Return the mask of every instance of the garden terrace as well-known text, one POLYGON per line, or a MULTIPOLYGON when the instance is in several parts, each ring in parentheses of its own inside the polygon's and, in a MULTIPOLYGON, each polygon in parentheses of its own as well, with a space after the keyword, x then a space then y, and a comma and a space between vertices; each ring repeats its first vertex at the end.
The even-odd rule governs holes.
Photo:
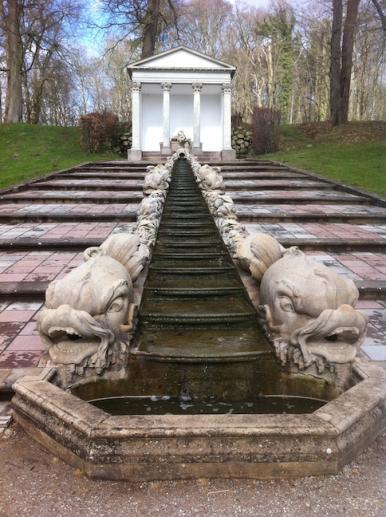
MULTIPOLYGON (((0 347, 0 368, 7 369, 37 366, 42 352, 42 346, 36 331, 36 315, 44 301, 44 292, 49 282, 62 276, 82 262, 82 254, 85 247, 98 245, 113 232, 126 231, 133 227, 137 207, 142 197, 142 182, 148 163, 130 163, 121 161, 91 163, 53 174, 25 184, 2 191, 0 199, 0 288, 2 341, 0 347)), ((296 245, 312 256, 345 276, 353 279, 360 291, 359 307, 370 316, 368 336, 362 348, 364 354, 375 361, 386 361, 385 331, 386 325, 386 202, 380 198, 277 163, 265 161, 240 160, 232 162, 213 163, 221 166, 227 192, 234 200, 239 218, 250 232, 265 231, 275 236, 285 246, 296 245)), ((243 277, 251 291, 250 283, 243 277)))

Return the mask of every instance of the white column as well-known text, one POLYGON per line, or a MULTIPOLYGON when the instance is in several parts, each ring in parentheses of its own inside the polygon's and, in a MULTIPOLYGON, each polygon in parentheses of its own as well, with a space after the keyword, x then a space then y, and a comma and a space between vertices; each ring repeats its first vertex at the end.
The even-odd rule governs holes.
POLYGON ((141 129, 140 119, 141 101, 141 83, 137 82, 133 82, 131 87, 132 103, 132 146, 128 154, 128 159, 131 161, 139 160, 142 158, 141 143, 140 133, 141 129))
POLYGON ((232 149, 231 144, 231 85, 227 83, 222 85, 223 105, 223 149, 228 150, 232 149))
POLYGON ((171 83, 166 82, 161 84, 161 87, 163 91, 163 139, 162 152, 166 154, 170 154, 170 91, 172 87, 171 83))
POLYGON ((192 86, 194 99, 193 100, 193 151, 200 151, 201 149, 200 121, 200 107, 202 84, 198 83, 193 83, 192 86))

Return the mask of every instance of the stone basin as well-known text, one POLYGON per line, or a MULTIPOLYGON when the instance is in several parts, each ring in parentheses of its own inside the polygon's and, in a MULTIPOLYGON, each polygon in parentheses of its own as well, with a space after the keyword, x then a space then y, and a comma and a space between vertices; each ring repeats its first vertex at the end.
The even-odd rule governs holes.
MULTIPOLYGON (((46 368, 40 377, 25 377, 15 383, 13 403, 15 418, 22 427, 48 450, 93 478, 139 481, 196 478, 252 478, 259 479, 334 474, 351 461, 381 432, 385 425, 386 375, 384 371, 357 359, 352 371, 349 390, 344 391, 319 380, 314 383, 300 375, 284 377, 280 374, 268 388, 271 393, 278 389, 323 398, 327 402, 314 412, 306 414, 246 414, 110 415, 87 401, 108 394, 118 395, 123 382, 117 378, 103 381, 88 380, 67 392, 55 385, 55 369, 46 368)), ((149 370, 145 368, 149 382, 143 386, 136 377, 125 387, 127 395, 159 394, 165 392, 158 379, 167 379, 169 364, 159 363, 161 367, 160 376, 148 376, 149 370)), ((251 385, 247 380, 244 385, 242 396, 247 396, 251 385)), ((142 364, 139 360, 134 374, 140 375, 142 364)), ((171 395, 177 385, 169 378, 171 395)), ((221 394, 226 393, 227 385, 227 380, 221 387, 221 394)), ((272 378, 272 372, 268 366, 267 378, 272 378)), ((194 378, 188 388, 194 389, 194 378)), ((214 378, 211 386, 215 386, 218 380, 214 378)), ((228 397, 232 398, 233 391, 228 391, 228 397)), ((230 385, 234 384, 234 379, 229 379, 230 385)), ((209 387, 204 383, 203 390, 209 387)))

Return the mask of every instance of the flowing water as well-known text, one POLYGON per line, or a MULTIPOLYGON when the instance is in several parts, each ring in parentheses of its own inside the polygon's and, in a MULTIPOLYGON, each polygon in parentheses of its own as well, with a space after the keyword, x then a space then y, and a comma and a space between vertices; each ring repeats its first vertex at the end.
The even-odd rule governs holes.
POLYGON ((177 160, 172 173, 172 180, 165 204, 145 286, 127 377, 118 381, 101 380, 81 386, 74 390, 76 394, 111 414, 215 414, 260 413, 311 413, 337 394, 332 386, 308 376, 292 375, 281 371, 276 362, 271 348, 258 324, 256 313, 232 260, 196 183, 190 164, 184 160, 177 160))
POLYGON ((178 160, 173 170, 171 186, 166 200, 147 280, 145 286, 144 295, 139 317, 139 326, 136 338, 137 353, 166 360, 201 360, 206 361, 226 359, 233 360, 243 357, 256 357, 272 352, 257 323, 256 314, 230 256, 224 244, 193 175, 190 164, 184 160, 178 160))

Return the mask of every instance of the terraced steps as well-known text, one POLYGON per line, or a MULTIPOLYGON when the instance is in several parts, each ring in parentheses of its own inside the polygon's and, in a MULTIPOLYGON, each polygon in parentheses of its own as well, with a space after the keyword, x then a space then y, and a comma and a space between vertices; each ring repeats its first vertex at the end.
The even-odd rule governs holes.
MULTIPOLYGON (((0 267, 0 295, 4 348, 0 353, 0 368, 37 366, 41 354, 37 340, 34 310, 42 304, 48 283, 81 263, 85 248, 99 245, 113 232, 132 231, 136 208, 143 198, 143 181, 148 163, 140 162, 133 164, 122 161, 91 163, 59 172, 1 190, 0 195, 0 267)), ((373 358, 386 360, 384 341, 386 322, 386 247, 385 200, 344 185, 339 185, 314 174, 270 162, 243 160, 216 164, 221 166, 227 192, 233 199, 239 219, 250 233, 262 231, 273 235, 286 247, 294 245, 354 281, 360 292, 359 306, 369 314, 369 332, 363 350, 373 358), (325 184, 331 188, 301 189, 302 179, 325 184), (250 191, 232 189, 233 180, 250 185, 250 191), (268 180, 263 190, 254 187, 262 184, 261 180, 268 180)), ((164 211, 165 221, 159 230, 157 248, 154 258, 160 267, 149 271, 145 297, 181 299, 187 304, 202 297, 226 300, 239 295, 244 289, 234 271, 232 262, 216 264, 224 250, 212 221, 177 217, 183 213, 199 213, 206 204, 202 197, 197 198, 190 179, 182 178, 177 191, 172 188, 168 198, 174 208, 172 212, 164 211), (190 253, 192 261, 185 259, 190 253)), ((159 356, 150 342, 138 353, 160 361, 165 358, 172 363, 163 365, 168 371, 174 369, 173 361, 196 361, 195 356, 201 357, 201 369, 215 371, 216 365, 205 364, 198 334, 202 327, 196 318, 193 323, 183 323, 197 344, 181 353, 179 340, 175 346, 167 342, 169 329, 175 332, 175 322, 147 322, 148 329, 157 328, 157 335, 163 336, 159 356)), ((219 322, 205 323, 208 342, 212 333, 222 332, 224 347, 218 360, 215 342, 206 351, 213 361, 231 360, 226 348, 226 332, 231 328, 239 335, 247 323, 232 321, 230 328, 219 322)), ((240 361, 249 356, 231 349, 232 357, 240 361)), ((252 282, 245 282, 253 297, 255 293, 252 282)), ((135 286, 138 301, 142 290, 142 284, 135 286)), ((152 361, 145 361, 149 369, 157 368, 152 361)), ((183 363, 177 367, 184 373, 187 367, 183 363)), ((258 357, 258 350, 250 352, 258 357)))
POLYGON ((148 359, 183 362, 237 361, 246 358, 273 354, 258 326, 256 314, 230 256, 224 245, 197 185, 188 162, 179 160, 173 169, 171 186, 165 205, 149 272, 145 286, 133 352, 148 359))

